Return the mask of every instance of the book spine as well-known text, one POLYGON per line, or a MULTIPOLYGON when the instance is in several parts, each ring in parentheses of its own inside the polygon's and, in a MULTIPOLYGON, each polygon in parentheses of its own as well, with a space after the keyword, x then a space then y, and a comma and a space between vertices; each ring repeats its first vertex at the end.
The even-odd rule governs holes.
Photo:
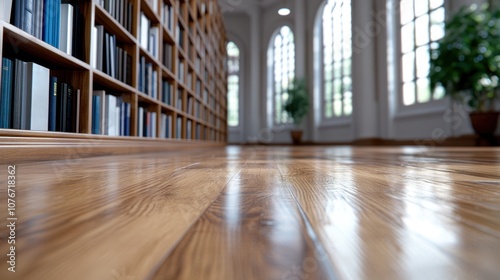
POLYGON ((14 72, 13 65, 13 61, 7 58, 2 58, 2 88, 0 102, 0 109, 1 107, 0 116, 0 128, 11 128, 12 101, 12 92, 13 80, 12 82, 14 72))
POLYGON ((72 48, 73 44, 73 29, 74 13, 73 6, 69 4, 61 4, 60 23, 60 30, 59 34, 60 44, 60 49, 71 56, 73 52, 72 48))
POLYGON ((74 107, 73 103, 75 102, 74 97, 74 92, 72 87, 68 86, 67 92, 66 107, 66 115, 65 122, 66 132, 74 132, 74 126, 73 107, 74 107))
POLYGON ((125 128, 125 136, 130 136, 131 134, 130 125, 131 119, 131 104, 129 103, 125 103, 126 105, 126 111, 125 128))
POLYGON ((57 102, 58 98, 57 77, 51 77, 49 93, 49 131, 57 131, 57 102))
POLYGON ((31 62, 27 64, 28 73, 27 74, 28 85, 27 106, 28 107, 27 114, 29 128, 27 129, 43 131, 48 131, 49 113, 49 103, 50 81, 50 71, 49 69, 31 62))

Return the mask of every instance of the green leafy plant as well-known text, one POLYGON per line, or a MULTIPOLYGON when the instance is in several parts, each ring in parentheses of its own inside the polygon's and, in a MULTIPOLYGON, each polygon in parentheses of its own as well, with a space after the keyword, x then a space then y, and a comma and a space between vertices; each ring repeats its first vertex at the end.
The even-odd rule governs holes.
POLYGON ((303 119, 307 114, 309 110, 309 97, 307 91, 306 83, 304 79, 294 79, 290 86, 287 90, 288 94, 288 98, 285 104, 284 109, 289 115, 293 120, 296 126, 300 125, 303 119))
POLYGON ((500 87, 499 79, 500 75, 500 10, 484 3, 480 8, 475 5, 463 7, 446 22, 444 37, 438 41, 437 48, 431 49, 430 76, 431 89, 442 85, 446 90, 447 95, 466 101, 473 111, 487 111, 492 110, 496 95, 495 91, 500 87))

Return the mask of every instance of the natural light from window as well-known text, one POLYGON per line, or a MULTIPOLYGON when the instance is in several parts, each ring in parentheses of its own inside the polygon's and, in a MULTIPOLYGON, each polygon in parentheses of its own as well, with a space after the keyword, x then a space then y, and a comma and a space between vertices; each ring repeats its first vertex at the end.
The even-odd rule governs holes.
POLYGON ((294 36, 292 30, 287 26, 282 26, 274 39, 272 56, 273 62, 273 79, 272 83, 273 87, 273 94, 274 123, 275 125, 291 123, 292 119, 288 115, 283 109, 284 105, 288 98, 287 90, 295 76, 295 53, 294 36))
POLYGON ((350 116, 353 110, 352 101, 352 43, 351 4, 350 0, 329 0, 324 8, 322 20, 323 58, 323 112, 323 118, 328 119, 333 117, 350 116))
POLYGON ((237 45, 233 42, 229 42, 227 45, 228 62, 228 84, 227 82, 228 90, 227 96, 228 106, 227 110, 228 112, 228 126, 233 127, 237 127, 239 124, 239 91, 240 69, 240 51, 237 45))
POLYGON ((402 101, 403 105, 407 106, 442 99, 444 96, 444 88, 437 88, 432 95, 428 76, 429 72, 430 48, 436 48, 436 41, 440 39, 444 36, 444 29, 445 15, 444 0, 432 0, 428 1, 416 0, 400 0, 400 15, 401 59, 402 101))

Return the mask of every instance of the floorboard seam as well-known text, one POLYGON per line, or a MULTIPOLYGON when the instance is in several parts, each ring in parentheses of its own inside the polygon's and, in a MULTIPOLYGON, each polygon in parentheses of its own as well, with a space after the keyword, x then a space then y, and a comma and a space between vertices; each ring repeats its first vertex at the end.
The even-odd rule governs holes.
POLYGON ((222 194, 227 188, 229 184, 242 170, 247 164, 248 159, 246 159, 245 162, 238 171, 234 173, 232 177, 228 180, 218 194, 207 206, 193 222, 184 232, 181 236, 170 248, 151 271, 146 279, 153 279, 156 273, 161 267, 169 257, 171 254, 179 245, 186 236, 189 231, 195 226, 198 221, 222 194))
POLYGON ((316 251, 314 254, 316 260, 320 263, 324 264, 327 274, 328 272, 329 279, 334 280, 338 279, 338 273, 335 268, 334 263, 330 256, 327 252, 324 245, 318 237, 318 236, 302 207, 300 203, 293 192, 290 186, 285 182, 284 178, 285 176, 282 171, 279 167, 279 162, 274 160, 283 182, 286 187, 292 198, 295 202, 300 215, 310 239, 312 240, 314 244, 320 244, 314 247, 316 251), (325 256, 329 263, 326 262, 324 257, 321 256, 325 256), (317 257, 320 256, 320 258, 317 257))

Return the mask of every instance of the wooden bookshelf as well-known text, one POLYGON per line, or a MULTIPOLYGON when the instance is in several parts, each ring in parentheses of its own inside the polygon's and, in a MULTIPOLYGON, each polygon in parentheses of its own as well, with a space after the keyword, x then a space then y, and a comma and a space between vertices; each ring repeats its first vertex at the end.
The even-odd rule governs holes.
POLYGON ((132 143, 139 143, 143 137, 139 131, 139 113, 142 109, 155 114, 156 124, 154 137, 148 137, 147 144, 156 139, 158 145, 172 143, 193 143, 202 145, 225 144, 227 140, 226 97, 226 56, 225 52, 226 36, 221 13, 216 0, 131 0, 133 8, 130 29, 123 25, 96 0, 79 1, 79 7, 84 19, 83 56, 80 60, 27 33, 10 23, 0 20, 0 56, 34 62, 50 69, 51 76, 56 75, 80 91, 79 127, 77 133, 47 132, 7 129, 0 129, 0 137, 13 142, 17 136, 21 138, 92 139, 120 141, 124 143, 128 140, 132 143), (111 93, 130 104, 130 136, 92 135, 92 96, 94 91, 103 91, 111 93), (92 32, 97 25, 104 27, 105 32, 115 36, 117 45, 130 55, 132 76, 129 84, 111 76, 92 65, 94 40, 92 32), (152 96, 140 89, 140 74, 141 60, 147 64, 157 75, 153 86, 156 90, 156 95, 152 96), (156 38, 156 55, 141 44, 141 21, 145 15, 151 27, 158 30, 156 38), (161 135, 162 114, 169 116, 172 132, 169 138, 164 139, 161 135), (171 23, 164 22, 166 10, 165 5, 172 6, 171 23), (164 103, 165 86, 170 88, 170 102, 164 103))

